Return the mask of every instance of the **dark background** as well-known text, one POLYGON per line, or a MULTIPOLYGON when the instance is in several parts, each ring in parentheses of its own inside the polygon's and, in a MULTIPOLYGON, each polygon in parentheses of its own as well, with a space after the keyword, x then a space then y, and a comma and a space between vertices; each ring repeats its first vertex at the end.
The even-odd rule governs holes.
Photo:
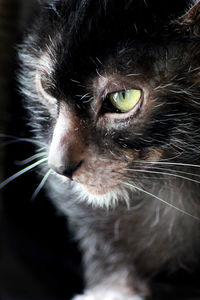
MULTIPOLYGON (((46 197, 43 190, 35 200, 31 202, 31 197, 41 180, 35 171, 28 173, 11 182, 0 191, 0 299, 69 299, 75 294, 82 291, 82 278, 81 259, 76 244, 68 231, 66 218, 59 214, 54 208, 46 197)), ((34 154, 34 146, 27 142, 21 142, 20 138, 29 138, 30 136, 26 123, 27 119, 26 113, 23 109, 21 96, 18 92, 18 85, 16 81, 18 70, 17 46, 23 38, 23 33, 31 20, 37 2, 33 0, 0 0, 0 183, 13 174, 26 167, 27 164, 21 166, 16 162, 26 159, 34 154), (16 136, 18 140, 8 136, 16 136)))
MULTIPOLYGON (((44 189, 39 193, 35 200, 31 202, 31 197, 41 180, 38 176, 37 172, 30 172, 9 183, 0 193, 0 275, 0 300, 47 299, 69 299, 74 295, 81 292, 83 288, 83 273, 81 265, 81 257, 77 245, 68 229, 66 218, 57 211, 46 197, 44 189)), ((22 100, 18 92, 18 86, 15 78, 18 70, 16 46, 22 39, 24 30, 32 15, 32 2, 13 0, 0 0, 0 108, 0 163, 0 182, 26 166, 19 166, 18 162, 34 155, 34 147, 31 143, 18 141, 12 138, 1 136, 4 134, 24 138, 30 137, 26 124, 26 113, 23 109, 22 100), (4 12, 1 11, 4 6, 4 12)), ((174 275, 159 274, 154 280, 152 287, 154 292, 152 298, 156 300, 175 299, 195 300, 200 299, 199 274, 197 265, 197 269, 194 273, 190 270, 181 271, 174 275)), ((37 2, 33 1, 33 6, 37 2)))

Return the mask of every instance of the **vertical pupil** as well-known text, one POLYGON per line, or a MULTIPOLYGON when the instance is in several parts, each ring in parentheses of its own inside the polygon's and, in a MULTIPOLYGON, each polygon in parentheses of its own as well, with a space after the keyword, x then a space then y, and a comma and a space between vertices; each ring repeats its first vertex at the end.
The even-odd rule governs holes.
POLYGON ((121 94, 122 92, 122 96, 125 100, 126 95, 126 91, 122 91, 121 94))

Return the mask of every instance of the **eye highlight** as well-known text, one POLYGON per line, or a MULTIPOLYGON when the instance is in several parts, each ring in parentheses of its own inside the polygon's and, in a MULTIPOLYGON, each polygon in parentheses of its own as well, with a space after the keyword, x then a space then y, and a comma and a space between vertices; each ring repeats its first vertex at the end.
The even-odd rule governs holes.
POLYGON ((142 93, 140 89, 131 89, 129 90, 125 90, 117 92, 111 93, 108 95, 108 99, 109 99, 111 103, 114 107, 115 108, 121 112, 126 112, 132 109, 139 101, 141 99, 142 93))

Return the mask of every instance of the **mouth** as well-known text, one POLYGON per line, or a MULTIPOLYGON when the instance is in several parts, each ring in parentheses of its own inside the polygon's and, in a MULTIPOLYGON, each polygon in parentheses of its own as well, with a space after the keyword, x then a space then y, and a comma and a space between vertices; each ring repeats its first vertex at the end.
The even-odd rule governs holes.
POLYGON ((80 180, 79 178, 70 179, 65 176, 59 175, 60 178, 61 176, 62 181, 66 183, 71 183, 79 186, 83 191, 92 196, 103 196, 109 193, 112 193, 115 189, 121 185, 121 182, 117 180, 113 181, 112 180, 112 184, 107 185, 105 181, 105 183, 99 182, 99 184, 92 184, 92 181, 94 180, 89 180, 89 184, 84 181, 86 181, 84 177, 84 180, 80 180))
POLYGON ((103 184, 102 182, 98 184, 90 184, 76 180, 70 180, 63 176, 59 175, 61 178, 63 183, 67 184, 69 189, 71 192, 76 194, 78 200, 82 202, 86 202, 94 207, 99 207, 108 209, 110 207, 116 207, 117 204, 118 206, 119 201, 124 202, 127 207, 129 207, 129 200, 130 196, 129 192, 124 186, 121 181, 116 181, 109 185, 103 184))

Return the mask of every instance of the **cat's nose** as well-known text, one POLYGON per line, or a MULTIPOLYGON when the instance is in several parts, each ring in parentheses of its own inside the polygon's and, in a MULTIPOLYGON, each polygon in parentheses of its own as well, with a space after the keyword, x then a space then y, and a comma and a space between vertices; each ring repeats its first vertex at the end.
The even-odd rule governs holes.
POLYGON ((49 166, 52 169, 57 173, 59 174, 67 177, 71 180, 73 180, 73 175, 78 168, 82 165, 82 161, 78 162, 77 164, 77 162, 73 162, 67 163, 63 165, 57 166, 50 163, 49 166))
POLYGON ((66 110, 65 106, 61 106, 60 111, 54 130, 48 156, 48 163, 49 167, 59 174, 67 177, 73 181, 73 176, 75 172, 78 172, 81 166, 84 159, 85 143, 82 133, 82 129, 80 126, 80 122, 77 116, 74 116, 71 112, 66 110))

